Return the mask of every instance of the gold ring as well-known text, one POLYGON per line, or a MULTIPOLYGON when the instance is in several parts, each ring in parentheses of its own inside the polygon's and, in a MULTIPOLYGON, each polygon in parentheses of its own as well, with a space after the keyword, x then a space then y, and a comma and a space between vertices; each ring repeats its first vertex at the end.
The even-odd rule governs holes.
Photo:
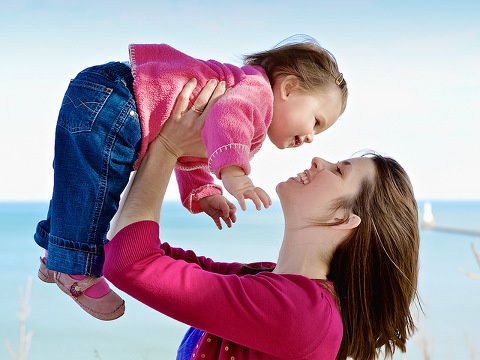
POLYGON ((195 113, 200 114, 204 113, 203 112, 203 109, 201 109, 197 108, 194 104, 191 108, 191 111, 192 109, 195 113))

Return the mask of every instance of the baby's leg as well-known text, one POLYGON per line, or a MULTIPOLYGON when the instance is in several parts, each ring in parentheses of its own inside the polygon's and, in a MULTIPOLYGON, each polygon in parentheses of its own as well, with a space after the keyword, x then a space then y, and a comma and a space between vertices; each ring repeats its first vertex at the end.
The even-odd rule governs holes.
POLYGON ((54 168, 54 189, 47 219, 39 223, 35 237, 38 244, 48 250, 47 268, 57 272, 55 280, 62 290, 74 298, 80 291, 94 298, 101 298, 110 291, 106 283, 83 278, 86 276, 98 278, 102 275, 104 256, 103 248, 109 223, 115 213, 121 193, 126 185, 140 146, 141 132, 133 96, 130 90, 132 80, 129 68, 119 63, 111 63, 83 70, 71 83, 65 95, 60 112, 56 132, 54 168))

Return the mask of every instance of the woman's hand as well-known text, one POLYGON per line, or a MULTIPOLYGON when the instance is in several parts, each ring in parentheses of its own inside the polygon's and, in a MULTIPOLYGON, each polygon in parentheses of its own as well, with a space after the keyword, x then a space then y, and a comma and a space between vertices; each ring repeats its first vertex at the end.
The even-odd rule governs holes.
POLYGON ((115 216, 109 236, 113 237, 121 229, 132 223, 144 220, 149 220, 159 222, 160 216, 160 210, 169 181, 178 157, 185 155, 201 156, 206 151, 202 141, 201 133, 207 114, 211 107, 225 91, 225 82, 218 83, 214 80, 207 83, 195 101, 194 109, 187 110, 188 100, 196 85, 196 80, 190 80, 180 94, 172 112, 157 138, 151 142, 132 183, 130 190, 125 194, 126 200, 115 216), (201 115, 195 109, 205 109, 201 115))
POLYGON ((216 80, 209 80, 200 93, 194 103, 193 107, 187 110, 189 99, 197 83, 196 79, 192 79, 187 83, 182 91, 179 95, 169 118, 164 125, 156 140, 161 141, 171 154, 177 158, 187 155, 190 156, 207 157, 206 149, 201 136, 206 117, 210 109, 215 103, 225 92, 226 87, 223 81, 217 84, 216 80))

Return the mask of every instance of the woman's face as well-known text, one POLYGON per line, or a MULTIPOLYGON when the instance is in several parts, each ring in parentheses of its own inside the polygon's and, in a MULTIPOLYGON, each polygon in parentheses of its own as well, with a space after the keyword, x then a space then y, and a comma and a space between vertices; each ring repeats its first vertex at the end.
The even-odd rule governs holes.
POLYGON ((366 158, 355 158, 342 161, 334 164, 317 157, 312 159, 311 167, 286 181, 277 185, 277 194, 279 195, 285 215, 292 215, 309 220, 316 219, 324 219, 331 215, 333 201, 340 198, 354 196, 359 192, 362 182, 367 178, 373 179, 376 171, 373 160, 366 158))

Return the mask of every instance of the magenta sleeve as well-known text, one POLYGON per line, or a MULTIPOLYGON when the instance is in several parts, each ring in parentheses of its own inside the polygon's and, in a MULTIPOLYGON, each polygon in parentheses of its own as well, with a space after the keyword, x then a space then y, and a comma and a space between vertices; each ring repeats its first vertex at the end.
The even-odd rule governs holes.
POLYGON ((145 221, 133 224, 123 229, 105 246, 106 260, 104 269, 105 275, 116 287, 149 306, 172 318, 247 347, 279 357, 303 358, 323 343, 338 348, 342 332, 341 319, 332 295, 314 281, 300 275, 282 275, 269 272, 242 276, 209 271, 217 266, 219 271, 224 271, 226 267, 238 265, 216 263, 206 258, 200 258, 193 254, 179 250, 172 250, 160 244, 158 236, 158 223, 145 221))

